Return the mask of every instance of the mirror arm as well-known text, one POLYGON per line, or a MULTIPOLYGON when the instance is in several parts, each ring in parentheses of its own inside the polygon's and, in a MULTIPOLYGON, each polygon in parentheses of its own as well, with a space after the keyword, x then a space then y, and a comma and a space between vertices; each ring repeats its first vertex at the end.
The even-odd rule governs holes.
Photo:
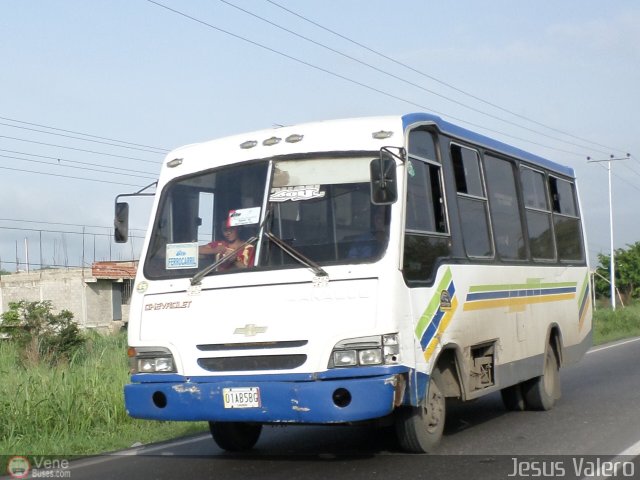
POLYGON ((122 197, 146 196, 153 196, 156 194, 154 193, 144 193, 145 191, 146 190, 152 187, 156 187, 158 182, 156 181, 144 187, 138 191, 134 193, 124 194, 120 194, 115 197, 115 203, 117 204, 119 199, 122 197))
POLYGON ((402 163, 406 163, 407 154, 407 150, 403 147, 396 147, 384 146, 380 148, 380 153, 384 152, 397 159, 402 163), (398 153, 394 153, 391 149, 394 149, 398 151, 398 153))
MULTIPOLYGON (((148 189, 152 187, 157 187, 157 180, 134 193, 124 194, 120 194, 116 196, 115 201, 114 209, 116 213, 116 217, 114 221, 114 238, 117 243, 126 243, 128 238, 128 226, 123 226, 125 227, 121 230, 125 231, 122 233, 118 226, 118 205, 120 204, 119 200, 124 197, 138 197, 155 196, 155 193, 145 192, 148 189), (118 235, 119 231, 122 237, 121 239, 118 235)), ((124 203, 126 207, 126 218, 128 218, 128 204, 124 203)), ((128 223, 128 219, 126 222, 128 223)))

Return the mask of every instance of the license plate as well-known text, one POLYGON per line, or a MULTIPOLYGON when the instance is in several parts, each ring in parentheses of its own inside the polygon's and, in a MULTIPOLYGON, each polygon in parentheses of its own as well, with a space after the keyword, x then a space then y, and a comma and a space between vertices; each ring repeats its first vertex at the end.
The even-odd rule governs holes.
POLYGON ((260 392, 259 387, 243 387, 239 388, 223 388, 223 392, 224 408, 257 408, 261 406, 260 392))

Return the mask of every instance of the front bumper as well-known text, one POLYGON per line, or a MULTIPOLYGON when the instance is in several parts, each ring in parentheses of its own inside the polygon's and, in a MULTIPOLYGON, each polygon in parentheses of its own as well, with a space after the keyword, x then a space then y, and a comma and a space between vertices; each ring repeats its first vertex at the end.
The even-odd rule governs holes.
POLYGON ((362 370, 358 368, 357 377, 344 370, 339 371, 344 377, 335 377, 335 373, 319 379, 317 375, 271 375, 244 377, 203 377, 196 379, 188 379, 173 374, 164 381, 162 375, 145 376, 137 374, 133 379, 142 382, 126 385, 124 391, 126 408, 129 415, 135 418, 162 420, 197 421, 225 421, 271 423, 347 423, 378 418, 388 415, 395 407, 403 402, 407 377, 407 367, 378 368, 370 375, 362 377, 362 370), (245 408, 225 408, 222 394, 223 388, 260 387, 261 407, 245 408), (350 399, 347 405, 338 406, 334 400, 334 392, 339 389, 348 390, 350 399))

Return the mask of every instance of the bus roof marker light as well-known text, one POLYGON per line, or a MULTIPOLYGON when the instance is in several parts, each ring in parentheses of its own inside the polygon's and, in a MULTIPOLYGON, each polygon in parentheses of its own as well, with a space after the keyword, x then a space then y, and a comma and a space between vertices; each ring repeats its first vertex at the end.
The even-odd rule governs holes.
POLYGON ((174 168, 180 166, 183 162, 183 158, 176 158, 167 162, 167 167, 170 168, 174 168))
POLYGON ((284 140, 288 143, 296 143, 301 141, 304 137, 304 135, 296 134, 291 134, 284 140))
POLYGON ((379 130, 381 131, 373 132, 371 136, 375 139, 385 139, 389 138, 393 135, 393 131, 389 131, 379 130))
POLYGON ((243 149, 249 149, 255 147, 258 143, 257 141, 253 140, 249 140, 240 144, 240 148, 243 149))
POLYGON ((273 136, 275 137, 271 137, 263 141, 262 144, 265 146, 272 146, 278 144, 281 140, 281 138, 277 137, 273 136))

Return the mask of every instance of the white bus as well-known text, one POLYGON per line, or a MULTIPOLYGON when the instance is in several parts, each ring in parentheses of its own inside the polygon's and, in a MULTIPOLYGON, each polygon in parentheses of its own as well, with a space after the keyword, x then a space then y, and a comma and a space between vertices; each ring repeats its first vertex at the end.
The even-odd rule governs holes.
MULTIPOLYGON (((126 409, 135 418, 186 421, 208 421, 213 438, 221 448, 233 451, 253 448, 265 424, 351 424, 370 421, 393 422, 401 448, 410 452, 431 452, 444 432, 446 397, 466 401, 500 390, 507 410, 549 410, 560 396, 559 368, 579 360, 591 344, 590 280, 574 170, 458 127, 430 114, 416 114, 330 121, 252 132, 172 150, 163 165, 133 293, 128 329, 131 382, 124 389, 126 409)), ((116 201, 118 241, 126 241, 127 205, 116 201)))

